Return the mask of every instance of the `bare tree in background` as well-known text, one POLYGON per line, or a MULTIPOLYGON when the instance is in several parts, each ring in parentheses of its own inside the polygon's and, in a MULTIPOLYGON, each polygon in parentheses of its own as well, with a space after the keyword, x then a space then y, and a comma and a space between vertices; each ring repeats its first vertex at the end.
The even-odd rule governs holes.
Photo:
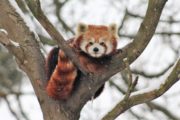
MULTIPOLYGON (((112 80, 108 82, 120 92, 125 95, 114 108, 101 119, 106 120, 113 120, 126 111, 139 120, 144 118, 133 111, 130 107, 140 104, 145 103, 149 109, 161 111, 164 115, 173 120, 179 120, 180 118, 164 107, 151 101, 162 95, 173 85, 180 79, 180 68, 179 51, 179 47, 175 48, 169 40, 166 41, 170 45, 176 56, 176 60, 167 66, 163 71, 153 74, 149 74, 144 71, 137 69, 131 69, 130 64, 134 62, 142 53, 149 43, 153 35, 165 36, 169 39, 171 35, 179 35, 179 33, 171 31, 169 32, 155 32, 158 22, 168 24, 180 23, 172 18, 169 20, 160 20, 161 13, 166 3, 166 0, 149 0, 147 10, 145 16, 134 14, 127 10, 125 12, 119 30, 119 36, 129 39, 134 39, 130 43, 121 49, 118 50, 119 52, 113 56, 109 64, 105 65, 100 73, 94 74, 90 74, 85 71, 79 62, 78 57, 74 51, 66 43, 63 37, 48 19, 46 15, 44 14, 39 0, 16 0, 17 4, 24 14, 28 14, 38 21, 51 37, 52 41, 38 31, 35 31, 39 34, 40 42, 33 32, 29 30, 22 18, 15 10, 14 6, 11 5, 8 0, 0 0, 0 29, 1 27, 0 36, 0 43, 6 47, 14 57, 19 67, 26 73, 30 80, 33 87, 42 111, 45 120, 75 120, 79 119, 81 109, 91 98, 99 87, 107 81, 114 75, 120 72, 122 78, 126 84, 127 90, 122 87, 112 80), (45 45, 53 45, 57 43, 60 48, 61 48, 80 70, 83 74, 80 79, 79 85, 77 89, 68 100, 64 102, 60 101, 55 101, 48 97, 43 87, 46 85, 46 78, 44 66, 44 56, 41 51, 42 48, 41 43, 45 45), (142 93, 132 94, 132 92, 141 90, 136 87, 139 77, 142 76, 148 79, 156 78, 165 74, 171 67, 169 75, 165 78, 165 82, 160 85, 159 88, 154 89, 142 93), (123 28, 130 17, 141 19, 142 21, 137 34, 126 34, 123 28)), ((6 55, 0 54, 1 63, 8 70, 0 68, 1 85, 7 90, 0 89, 0 95, 6 102, 11 112, 17 119, 21 119, 11 107, 7 98, 8 94, 13 94, 17 96, 17 102, 19 97, 19 96, 25 94, 13 88, 21 84, 20 80, 22 79, 22 74, 17 71, 14 67, 6 67, 9 65, 4 64, 2 60, 12 60, 6 52, 6 55), (15 74, 16 77, 10 78, 10 74, 15 74)), ((61 14, 63 7, 69 0, 65 0, 62 2, 58 0, 53 0, 53 4, 55 5, 55 14, 62 30, 69 36, 75 35, 72 28, 63 20, 61 14)), ((28 119, 28 118, 23 111, 20 102, 19 105, 21 113, 24 119, 28 119)))

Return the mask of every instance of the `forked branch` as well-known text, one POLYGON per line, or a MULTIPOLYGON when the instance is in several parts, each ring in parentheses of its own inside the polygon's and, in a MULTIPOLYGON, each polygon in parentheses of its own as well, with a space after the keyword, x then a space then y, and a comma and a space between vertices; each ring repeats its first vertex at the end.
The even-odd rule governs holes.
POLYGON ((117 104, 112 110, 112 111, 107 114, 103 119, 104 120, 112 120, 116 118, 118 116, 124 112, 128 109, 136 105, 148 102, 152 100, 157 98, 162 95, 171 87, 178 81, 180 80, 180 59, 178 59, 178 60, 172 71, 165 81, 165 82, 160 85, 159 88, 155 89, 152 90, 147 92, 141 93, 134 95, 130 96, 128 99, 124 99, 117 104))

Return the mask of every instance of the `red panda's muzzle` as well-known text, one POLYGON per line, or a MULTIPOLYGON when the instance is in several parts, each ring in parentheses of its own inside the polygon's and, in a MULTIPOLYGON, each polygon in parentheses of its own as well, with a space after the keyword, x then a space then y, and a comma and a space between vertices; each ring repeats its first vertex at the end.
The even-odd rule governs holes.
POLYGON ((87 53, 86 51, 86 53, 93 57, 98 58, 104 56, 106 53, 106 47, 99 44, 100 43, 95 43, 91 45, 88 45, 86 48, 87 53))

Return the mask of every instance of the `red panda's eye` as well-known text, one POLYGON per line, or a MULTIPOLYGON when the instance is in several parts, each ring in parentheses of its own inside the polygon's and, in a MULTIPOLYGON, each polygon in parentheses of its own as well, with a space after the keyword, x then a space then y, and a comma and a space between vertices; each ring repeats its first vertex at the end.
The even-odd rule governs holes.
POLYGON ((89 42, 90 45, 93 45, 93 42, 89 42))
POLYGON ((100 45, 105 45, 105 43, 104 42, 100 42, 100 45))

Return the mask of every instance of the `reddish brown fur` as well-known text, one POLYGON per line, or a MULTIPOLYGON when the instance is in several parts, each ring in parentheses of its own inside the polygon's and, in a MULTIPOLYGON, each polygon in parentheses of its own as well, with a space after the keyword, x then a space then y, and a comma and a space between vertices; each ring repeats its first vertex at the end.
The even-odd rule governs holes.
POLYGON ((81 35, 77 38, 75 39, 77 40, 73 40, 73 47, 74 47, 78 50, 80 50, 80 44, 83 39, 83 36, 81 35))
POLYGON ((55 99, 67 99, 69 96, 72 90, 75 79, 77 75, 77 70, 71 61, 65 56, 63 51, 61 50, 59 50, 58 64, 57 65, 53 73, 52 74, 50 79, 46 88, 46 90, 49 96, 55 99))
POLYGON ((111 41, 112 41, 114 48, 112 52, 113 53, 109 53, 111 54, 115 53, 117 49, 117 38, 113 36, 111 41))
MULTIPOLYGON (((117 36, 116 34, 112 34, 109 30, 107 26, 102 26, 104 25, 99 26, 93 25, 89 25, 86 27, 88 27, 86 31, 82 34, 81 33, 78 37, 77 35, 75 42, 74 40, 74 46, 76 49, 80 49, 80 44, 82 41, 82 40, 86 39, 84 40, 89 40, 93 37, 95 40, 95 42, 99 42, 100 38, 104 38, 104 40, 110 40, 113 44, 113 49, 111 53, 109 54, 113 54, 116 50, 117 46, 117 36)), ((87 45, 86 47, 88 47, 87 45)))
POLYGON ((112 35, 111 34, 108 30, 108 27, 106 26, 98 26, 90 25, 89 24, 88 29, 84 34, 83 37, 85 37, 85 39, 91 39, 93 37, 97 42, 99 39, 100 38, 103 36, 103 37, 108 39, 111 40, 112 35))
MULTIPOLYGON (((47 65, 48 69, 47 68, 48 76, 48 83, 46 89, 48 95, 53 98, 59 100, 66 100, 70 95, 71 94, 74 87, 75 86, 73 86, 77 76, 77 69, 69 59, 67 58, 62 50, 59 50, 58 58, 58 62, 53 72, 51 69, 51 64, 49 65, 50 64, 47 65)), ((116 36, 111 35, 108 30, 108 27, 104 26, 96 26, 90 25, 88 26, 88 30, 85 34, 81 35, 80 35, 74 39, 72 39, 70 43, 69 43, 72 48, 73 46, 76 50, 80 50, 80 44, 85 36, 86 39, 93 36, 97 41, 102 36, 109 39, 113 44, 114 47, 112 52, 109 54, 112 55, 116 50, 117 43, 116 38, 116 36)), ((104 57, 96 59, 88 56, 88 55, 81 51, 77 51, 77 53, 79 57, 79 61, 83 67, 84 67, 87 72, 95 73, 99 73, 107 66, 103 65, 106 64, 109 60, 110 57, 104 57)), ((50 51, 50 55, 47 60, 48 62, 52 62, 50 60, 53 58, 53 59, 55 58, 51 55, 56 53, 50 51)), ((102 90, 104 85, 96 92, 95 97, 96 97, 100 94, 102 90)))

